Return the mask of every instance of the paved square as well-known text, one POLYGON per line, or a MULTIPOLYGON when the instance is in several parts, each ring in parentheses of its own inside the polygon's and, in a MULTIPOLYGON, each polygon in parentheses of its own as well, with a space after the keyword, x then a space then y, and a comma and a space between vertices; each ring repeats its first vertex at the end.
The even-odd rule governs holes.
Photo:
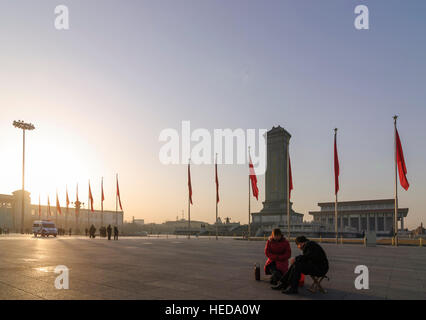
MULTIPOLYGON (((262 282, 255 281, 253 269, 255 262, 260 263, 262 267, 265 261, 263 241, 244 241, 231 239, 187 238, 173 236, 168 238, 122 238, 118 241, 102 239, 90 239, 82 237, 37 238, 27 235, 1 235, 0 240, 0 299, 222 299, 426 299, 426 248, 380 246, 371 248, 355 245, 322 244, 329 258, 330 266, 329 276, 332 280, 323 282, 328 294, 313 294, 305 289, 312 283, 310 279, 306 280, 305 287, 298 296, 287 296, 272 290, 262 270, 262 282), (354 272, 356 265, 366 265, 369 269, 370 290, 355 290, 354 281, 357 276, 354 272), (69 267, 69 290, 59 290, 54 287, 56 275, 53 271, 58 264, 69 267)), ((299 255, 299 250, 292 244, 292 256, 299 255)))

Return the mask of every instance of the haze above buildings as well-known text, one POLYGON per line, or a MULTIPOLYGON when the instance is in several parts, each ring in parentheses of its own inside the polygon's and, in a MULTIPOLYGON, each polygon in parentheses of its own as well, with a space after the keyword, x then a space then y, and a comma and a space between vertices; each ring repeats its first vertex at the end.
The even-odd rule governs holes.
MULTIPOLYGON (((54 4, 17 0, 0 4, 1 36, 3 40, 0 102, 2 115, 0 122, 1 169, 0 194, 8 194, 21 188, 21 136, 12 125, 12 121, 21 119, 34 123, 37 129, 27 135, 26 184, 34 201, 40 193, 44 205, 48 194, 53 200, 57 187, 62 205, 67 184, 72 199, 77 181, 82 195, 87 194, 87 183, 90 178, 96 208, 100 209, 100 182, 103 175, 107 210, 115 210, 115 172, 120 173, 120 188, 126 220, 133 216, 156 222, 174 220, 187 206, 187 174, 185 165, 165 166, 158 161, 159 133, 165 128, 179 129, 182 120, 190 120, 192 128, 265 128, 280 125, 292 133, 291 152, 294 188, 292 198, 294 210, 306 215, 317 208, 317 203, 333 201, 333 127, 339 127, 340 200, 393 198, 393 114, 400 115, 398 124, 408 170, 409 191, 400 191, 400 206, 411 208, 405 226, 411 229, 418 226, 424 216, 426 184, 426 141, 425 119, 426 45, 423 40, 426 23, 423 17, 426 7, 424 2, 377 1, 369 4, 371 29, 365 32, 353 29, 353 3, 304 1, 300 3, 280 1, 258 2, 185 1, 185 4, 173 1, 130 2, 125 5, 112 1, 62 1, 70 10, 70 30, 62 33, 54 29, 54 4)), ((247 221, 247 165, 219 167, 221 201, 218 215, 243 223, 247 221)), ((196 220, 213 222, 215 215, 214 166, 192 166, 194 205, 190 214, 196 220)), ((260 200, 252 203, 253 212, 261 210, 264 199, 264 177, 259 177, 260 200)))

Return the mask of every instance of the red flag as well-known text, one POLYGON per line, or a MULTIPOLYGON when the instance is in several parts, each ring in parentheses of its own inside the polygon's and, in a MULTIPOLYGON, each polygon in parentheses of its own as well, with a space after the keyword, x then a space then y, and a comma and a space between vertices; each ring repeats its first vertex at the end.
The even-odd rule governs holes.
POLYGON ((40 194, 39 196, 39 200, 38 213, 39 217, 41 217, 41 209, 40 198, 40 194))
POLYGON ((396 133, 396 160, 397 162, 400 181, 401 186, 406 190, 408 190, 409 186, 409 185, 408 181, 406 177, 407 171, 404 158, 403 151, 401 143, 397 129, 395 127, 396 133))
POLYGON ((58 195, 56 192, 56 208, 57 212, 59 212, 60 215, 61 213, 61 209, 58 197, 58 195))
POLYGON ((219 185, 218 176, 217 167, 217 163, 216 161, 215 168, 215 174, 216 190, 216 200, 218 204, 219 201, 219 185))
POLYGON ((67 209, 68 209, 70 202, 67 189, 66 187, 66 203, 67 209))
POLYGON ((93 203, 93 199, 91 191, 90 182, 89 180, 89 196, 91 211, 94 212, 93 203))
POLYGON ((51 216, 50 204, 50 200, 48 195, 48 216, 51 216))
POLYGON ((189 196, 190 204, 193 204, 192 199, 192 186, 191 182, 190 169, 190 165, 188 162, 188 182, 189 196))
POLYGON ((116 195, 118 198, 121 211, 123 211, 121 201, 119 189, 118 177, 118 173, 117 175, 117 193, 116 195))
POLYGON ((257 178, 254 169, 253 163, 252 162, 250 154, 249 157, 249 170, 251 183, 253 196, 258 200, 258 195, 257 178))
POLYGON ((339 164, 337 148, 336 134, 335 133, 334 142, 334 164, 335 182, 335 193, 337 196, 337 194, 339 190, 339 164))
POLYGON ((289 200, 291 197, 291 192, 293 189, 292 174, 291 167, 290 156, 289 158, 289 200))

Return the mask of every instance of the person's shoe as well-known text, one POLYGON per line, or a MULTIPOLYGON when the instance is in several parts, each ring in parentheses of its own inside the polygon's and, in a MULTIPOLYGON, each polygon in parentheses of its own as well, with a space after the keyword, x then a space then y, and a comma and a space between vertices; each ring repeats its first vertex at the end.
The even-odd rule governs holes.
POLYGON ((298 294, 298 290, 296 289, 294 289, 290 287, 291 288, 285 289, 287 290, 282 290, 282 293, 285 294, 290 295, 294 294, 298 294))
POLYGON ((274 290, 282 290, 283 289, 283 285, 281 284, 280 284, 276 286, 271 286, 271 289, 274 290))
POLYGON ((277 275, 273 273, 270 279, 270 284, 275 286, 276 285, 278 284, 279 280, 280 279, 276 276, 277 275))
POLYGON ((283 290, 287 288, 287 284, 286 286, 285 283, 280 283, 280 284, 276 286, 272 286, 271 289, 276 290, 283 290))
POLYGON ((270 281, 272 285, 277 285, 280 281, 280 280, 282 277, 281 273, 280 273, 276 271, 272 273, 271 279, 270 281))

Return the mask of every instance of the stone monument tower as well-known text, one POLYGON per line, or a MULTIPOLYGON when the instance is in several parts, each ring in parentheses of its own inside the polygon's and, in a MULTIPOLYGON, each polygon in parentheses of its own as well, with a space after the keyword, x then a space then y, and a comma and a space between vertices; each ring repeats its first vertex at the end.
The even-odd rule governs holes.
MULTIPOLYGON (((283 128, 279 126, 273 128, 267 132, 267 165, 265 177, 265 200, 263 203, 263 208, 260 212, 252 214, 253 219, 253 223, 259 223, 263 225, 287 225, 287 200, 288 196, 287 179, 287 147, 290 141, 291 135, 283 128)), ((290 201, 290 207, 291 221, 297 223, 301 223, 303 219, 303 215, 292 211, 292 204, 290 201)))

